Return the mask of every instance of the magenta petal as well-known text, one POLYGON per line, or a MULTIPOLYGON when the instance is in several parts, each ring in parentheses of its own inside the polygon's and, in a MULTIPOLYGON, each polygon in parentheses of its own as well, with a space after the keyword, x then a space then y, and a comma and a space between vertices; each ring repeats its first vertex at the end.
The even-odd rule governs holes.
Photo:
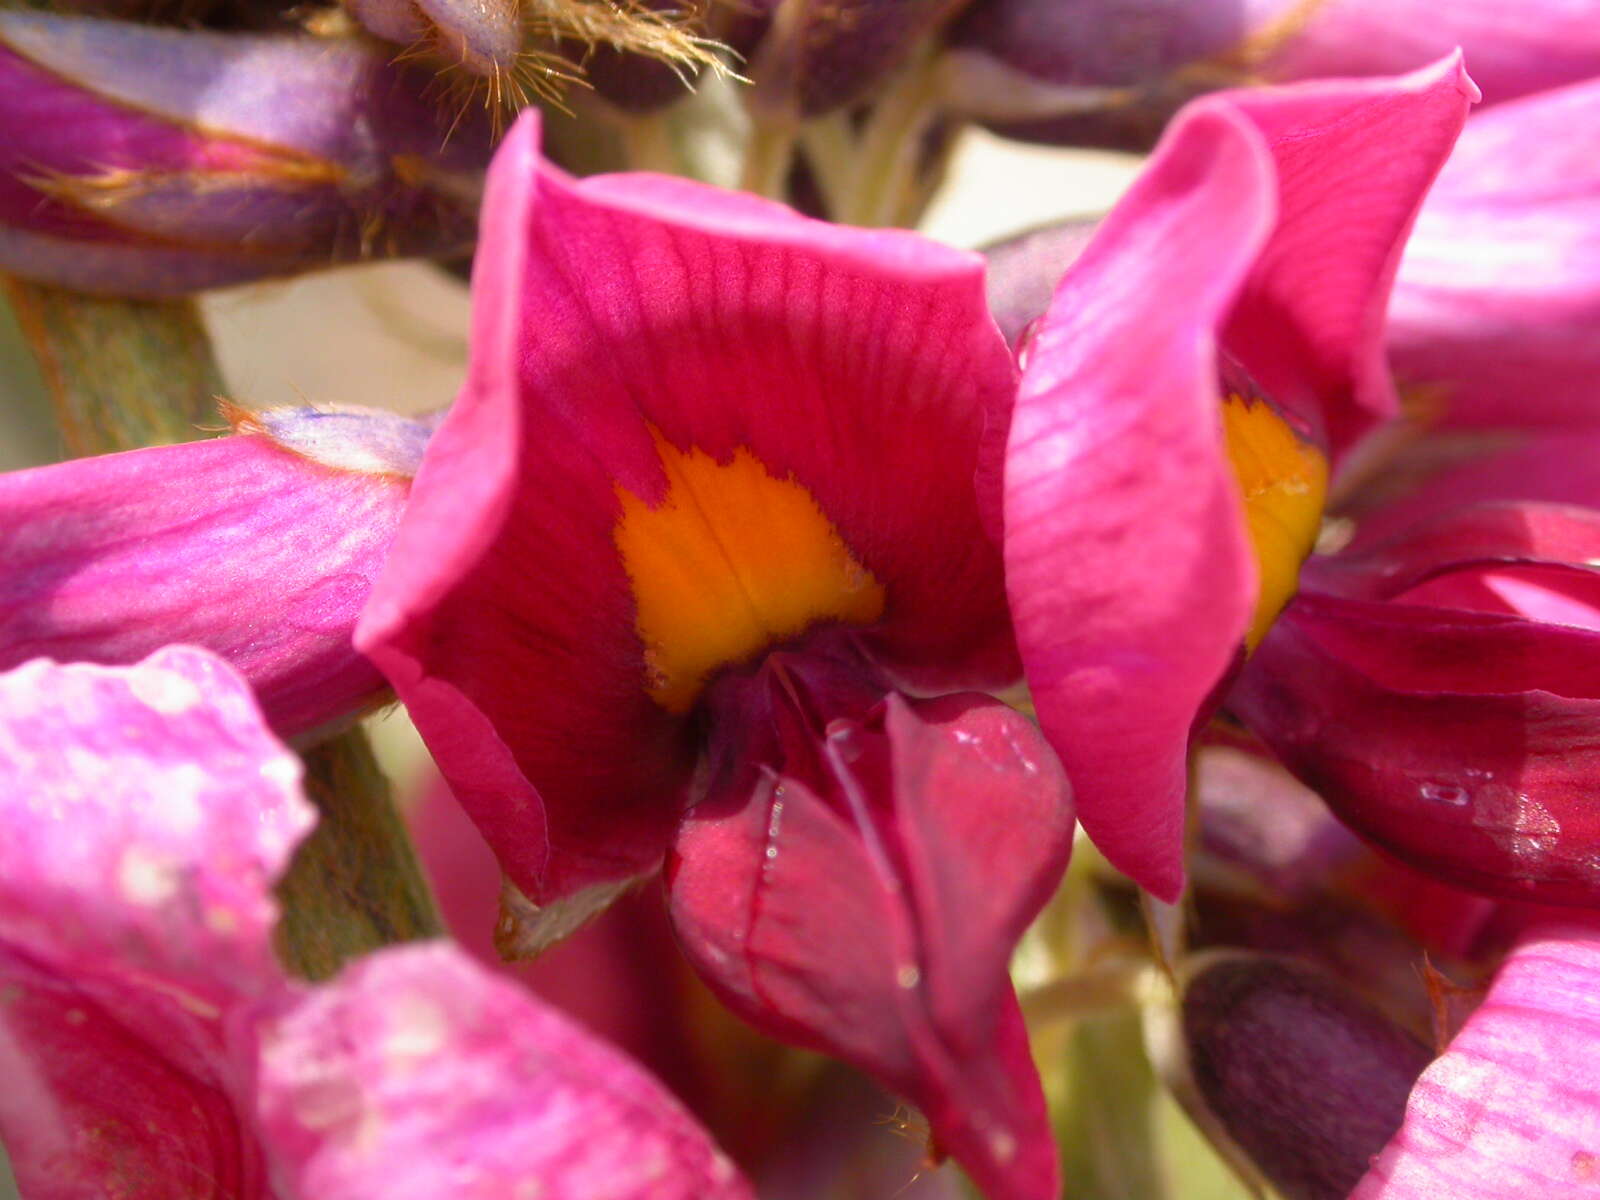
POLYGON ((1281 403, 1341 444, 1394 404, 1379 344, 1385 295, 1410 220, 1464 117, 1473 92, 1455 59, 1399 80, 1345 81, 1216 96, 1190 106, 1173 125, 1141 177, 1069 270, 1036 333, 1014 415, 1006 472, 1006 561, 1018 641, 1043 726, 1075 783, 1085 828, 1114 864, 1161 897, 1176 898, 1180 885, 1186 740, 1200 709, 1238 652, 1256 587, 1235 477, 1220 444, 1218 350, 1225 347, 1281 403))
POLYGON ((250 1200, 267 1195, 253 1131, 235 1107, 238 1084, 246 1074, 250 1035, 234 1019, 243 1008, 274 997, 284 982, 269 943, 276 910, 268 890, 314 817, 298 790, 299 763, 265 729, 248 689, 225 665, 202 651, 171 647, 128 669, 36 662, 0 677, 0 973, 0 1127, 25 1195, 53 1200, 106 1195, 224 1195, 250 1200))
POLYGON ((1425 195, 1449 154, 1478 93, 1456 54, 1412 75, 1359 81, 1335 81, 1221 94, 1196 106, 1231 104, 1251 119, 1267 142, 1274 162, 1278 197, 1277 225, 1252 268, 1227 324, 1224 342, 1274 400, 1305 415, 1309 426, 1325 431, 1336 454, 1397 406, 1382 343, 1388 297, 1402 251, 1425 195))
POLYGON ((351 644, 351 634, 405 502, 407 481, 395 476, 335 470, 277 448, 263 437, 231 437, 73 461, 0 476, 0 669, 40 656, 110 663, 132 663, 168 643, 186 641, 222 655, 250 680, 275 730, 291 735, 342 717, 381 695, 384 680, 351 644))
POLYGON ((1409 536, 1413 528, 1427 521, 1468 506, 1501 501, 1524 501, 1600 508, 1600 473, 1593 465, 1600 460, 1600 433, 1566 431, 1541 434, 1496 453, 1487 453, 1461 466, 1438 472, 1414 489, 1360 516, 1351 549, 1364 548, 1397 536, 1409 536))
POLYGON ((802 747, 786 747, 787 765, 762 767, 741 794, 736 779, 692 810, 680 830, 668 876, 672 914, 687 954, 733 1009, 765 1032, 845 1058, 922 1108, 940 1149, 954 1156, 994 1200, 1041 1200, 1058 1195, 1057 1169, 1040 1087, 1007 973, 1010 950, 1054 887, 1070 848, 1072 821, 1067 783, 1031 724, 997 702, 966 695, 913 703, 893 694, 867 723, 833 720, 812 767, 802 747))
POLYGON ((736 1170, 672 1096, 649 1075, 511 982, 493 976, 448 944, 388 949, 356 963, 333 982, 308 993, 263 1028, 258 1094, 264 1135, 287 1193, 319 1200, 437 1200, 504 1200, 525 1196, 548 1200, 744 1200, 753 1195, 736 1170))
POLYGON ((1593 425, 1600 420, 1600 348, 1592 334, 1600 315, 1600 231, 1594 219, 1600 192, 1600 81, 1590 81, 1501 105, 1472 119, 1438 181, 1405 252, 1395 291, 1388 336, 1395 372, 1402 384, 1418 387, 1440 421, 1459 426, 1593 425))
POLYGON ((1219 439, 1216 330, 1270 229, 1274 210, 1270 158, 1252 125, 1231 109, 1212 107, 1181 117, 1138 181, 1067 275, 1037 333, 1013 417, 1006 472, 1006 563, 1017 636, 1042 726, 1073 780, 1085 829, 1113 862, 1159 895, 1175 897, 1181 885, 1185 746, 1198 709, 1237 651, 1253 600, 1254 582, 1236 488, 1229 476, 1219 439))
POLYGON ((976 478, 982 441, 1010 400, 1016 368, 983 303, 981 259, 905 233, 865 232, 807 220, 776 204, 667 177, 627 175, 572 182, 539 164, 536 121, 525 117, 508 138, 492 168, 476 274, 472 364, 465 390, 432 442, 385 574, 363 619, 358 640, 396 685, 450 783, 518 887, 538 903, 651 870, 665 849, 694 762, 694 729, 651 699, 635 599, 616 541, 621 489, 657 505, 669 487, 652 436, 726 463, 742 448, 776 478, 793 477, 891 597, 882 619, 857 635, 889 671, 921 688, 999 684, 1017 676, 997 548, 987 535, 976 478))
POLYGON ((1405 1122, 1352 1194, 1354 1200, 1496 1200, 1516 1195, 1577 1200, 1594 1195, 1600 1184, 1600 1097, 1594 1085, 1593 1049, 1600 1036, 1600 938, 1592 925, 1547 925, 1524 938, 1501 967, 1486 997, 1441 1056, 1424 1072, 1412 1091, 1405 1122))
POLYGON ((1600 633, 1572 626, 1542 624, 1506 616, 1302 594, 1289 608, 1245 669, 1227 704, 1353 828, 1420 870, 1476 892, 1548 903, 1600 905, 1595 849, 1600 843, 1600 812, 1593 803, 1593 779, 1600 763, 1600 633))

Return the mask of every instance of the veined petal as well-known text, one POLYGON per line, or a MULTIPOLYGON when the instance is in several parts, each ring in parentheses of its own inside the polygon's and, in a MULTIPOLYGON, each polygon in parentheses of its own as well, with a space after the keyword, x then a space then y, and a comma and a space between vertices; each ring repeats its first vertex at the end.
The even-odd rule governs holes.
POLYGON ((175 640, 203 646, 226 658, 249 679, 275 729, 284 734, 303 732, 356 711, 383 692, 383 678, 351 645, 351 633, 406 501, 404 477, 330 468, 258 436, 240 436, 87 458, 0 476, 0 669, 42 656, 128 664, 175 640))
MULTIPOLYGON (((1210 97, 1180 115, 1142 176, 1073 264, 1034 336, 1014 418, 1006 470, 1007 579, 1019 641, 1042 724, 1075 783, 1085 828, 1114 863, 1161 897, 1179 892, 1186 742, 1197 714, 1237 654, 1260 587, 1240 501, 1241 482, 1221 437, 1220 349, 1227 351, 1310 436, 1324 430, 1336 449, 1394 405, 1379 342, 1385 297, 1410 220, 1461 123, 1474 92, 1455 58, 1401 79, 1335 82, 1210 97)), ((1270 563, 1274 584, 1293 583, 1283 564, 1270 563)))
MULTIPOLYGON (((992 684, 1016 675, 996 547, 987 539, 975 477, 984 430, 1001 420, 1016 376, 983 302, 980 260, 907 234, 857 231, 807 220, 777 205, 679 180, 633 175, 570 182, 538 162, 536 122, 529 115, 512 133, 493 167, 479 263, 470 379, 424 462, 394 555, 357 636, 399 689, 457 795, 484 830, 512 881, 536 902, 639 873, 660 859, 695 752, 685 714, 702 679, 763 649, 759 635, 697 659, 663 628, 723 631, 749 619, 738 597, 808 595, 815 578, 790 579, 779 562, 791 543, 833 571, 816 622, 842 622, 885 669, 919 687, 992 684), (730 597, 731 609, 676 619, 711 593, 730 597), (854 601, 881 587, 881 614, 854 601), (675 682, 668 667, 693 659, 696 667, 675 682)), ((803 632, 806 611, 759 628, 783 638, 803 632)))
MULTIPOLYGON (((1046 747, 1026 719, 994 701, 969 695, 915 703, 893 694, 863 721, 834 719, 818 742, 791 728, 765 746, 765 757, 727 770, 683 821, 668 871, 673 920, 689 958, 735 1011, 769 1034, 843 1058, 914 1101, 927 1115, 937 1149, 956 1157, 987 1195, 1000 1200, 1041 1200, 1058 1195, 1059 1181, 1039 1084, 1007 973, 1010 951, 1055 886, 1070 848, 1072 821, 1067 783, 1046 747)), ((739 731, 740 741, 763 742, 763 721, 752 714, 757 727, 739 731)))
POLYGON ((283 981, 268 940, 277 911, 268 890, 314 817, 298 788, 299 762, 265 730, 247 686, 223 664, 203 651, 175 646, 127 669, 35 662, 0 677, 0 916, 0 1066, 9 1082, 0 1092, 0 1127, 23 1190, 48 1199, 119 1193, 267 1197, 260 1154, 234 1103, 249 1051, 249 1035, 231 1019, 242 1008, 275 995, 283 981))
POLYGON ((1577 1200, 1592 1195, 1600 1181, 1600 1102, 1593 1084, 1592 1049, 1600 1030, 1600 940, 1592 924, 1551 924, 1525 935, 1497 974, 1484 1001, 1412 1089, 1405 1121, 1352 1194, 1352 1200, 1496 1200, 1513 1194, 1577 1200))
POLYGON ((1216 329, 1272 224, 1271 162, 1252 126, 1230 110, 1212 109, 1182 118, 1131 192, 1069 271, 1036 335, 1011 426, 1006 472, 1006 561, 1017 634, 1040 722, 1074 782, 1086 831, 1115 864, 1164 897, 1180 888, 1185 745, 1199 708, 1237 651, 1253 598, 1254 580, 1235 486, 1227 473, 1219 438, 1216 329), (1171 498, 1184 496, 1181 521, 1171 498))
POLYGON ((1418 869, 1470 890, 1516 899, 1591 906, 1600 905, 1600 818, 1591 799, 1600 736, 1600 632, 1495 614, 1303 593, 1280 620, 1230 692, 1227 704, 1354 829, 1418 869))
POLYGON ((1417 390, 1421 409, 1431 419, 1450 426, 1513 427, 1594 425, 1600 421, 1600 350, 1591 334, 1600 316, 1600 230, 1593 219, 1600 193, 1600 81, 1587 81, 1499 106, 1472 119, 1440 177, 1405 249, 1394 296, 1387 340, 1398 380, 1417 390))
POLYGON ((1233 104, 1257 126, 1271 149, 1277 183, 1278 211, 1271 238, 1252 267, 1227 323, 1223 342, 1277 403, 1300 413, 1311 427, 1325 432, 1336 455, 1380 419, 1394 415, 1396 402, 1382 343, 1385 312, 1402 251, 1430 187, 1455 143, 1478 92, 1456 53, 1423 70, 1392 78, 1323 82, 1220 94, 1199 104, 1233 104))
POLYGON ((387 949, 352 965, 330 984, 307 993, 263 1026, 258 1095, 265 1139, 287 1192, 321 1200, 432 1200, 441 1196, 488 1200, 527 1195, 547 1200, 746 1200, 753 1195, 738 1173, 677 1101, 648 1074, 507 979, 496 978, 453 946, 441 943, 387 949))

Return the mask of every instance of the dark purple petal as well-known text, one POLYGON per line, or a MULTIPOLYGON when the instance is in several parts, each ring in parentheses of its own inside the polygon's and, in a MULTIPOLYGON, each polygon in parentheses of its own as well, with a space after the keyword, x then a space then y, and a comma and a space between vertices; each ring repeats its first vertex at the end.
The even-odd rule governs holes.
POLYGON ((170 294, 379 255, 458 252, 471 245, 478 186, 490 143, 483 113, 451 114, 427 94, 428 77, 394 65, 364 42, 304 36, 209 33, 17 10, 0 13, 0 118, 11 133, 0 148, 0 263, 17 274, 87 290, 147 295, 170 294))
POLYGON ((1285 960, 1241 956, 1217 958, 1189 979, 1184 990, 1182 1023, 1193 1079, 1209 1110, 1287 1200, 1345 1200, 1375 1155, 1400 1126, 1411 1086, 1433 1057, 1427 1047, 1328 974, 1285 960))

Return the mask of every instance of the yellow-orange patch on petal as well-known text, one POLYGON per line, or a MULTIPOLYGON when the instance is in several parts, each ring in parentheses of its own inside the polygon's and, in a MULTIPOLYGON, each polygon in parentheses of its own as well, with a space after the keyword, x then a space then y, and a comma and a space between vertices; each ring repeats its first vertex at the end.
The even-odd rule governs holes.
POLYGON ((862 625, 881 617, 885 601, 883 586, 856 559, 809 491, 792 477, 776 478, 747 447, 720 462, 696 447, 682 452, 656 433, 656 446, 669 483, 667 497, 654 506, 618 485, 621 515, 612 535, 631 583, 637 607, 636 628, 647 650, 647 691, 660 706, 673 713, 688 712, 711 673, 828 620, 862 625))
POLYGON ((1223 402, 1224 445, 1242 494, 1249 537, 1258 568, 1259 591, 1245 643, 1254 650, 1297 588, 1299 571, 1315 544, 1327 495, 1328 463, 1323 451, 1301 438, 1280 412, 1265 400, 1229 394, 1223 402))

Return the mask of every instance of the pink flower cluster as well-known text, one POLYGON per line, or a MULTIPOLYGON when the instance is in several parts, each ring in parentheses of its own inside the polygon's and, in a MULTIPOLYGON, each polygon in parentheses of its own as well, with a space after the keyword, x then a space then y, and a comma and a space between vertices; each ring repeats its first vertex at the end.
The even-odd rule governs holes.
MULTIPOLYGON (((1401 1198, 1584 1194, 1600 1181, 1600 1107, 1585 1072, 1596 1037, 1600 890, 1600 480, 1590 426, 1597 408, 1600 87, 1581 82, 1467 114, 1478 93, 1456 54, 1416 73, 1211 93, 1179 112, 1126 197, 1090 231, 1067 231, 985 259, 911 234, 834 225, 753 196, 643 172, 574 179, 542 157, 538 118, 524 115, 497 149, 480 218, 468 379, 438 421, 353 411, 241 414, 231 436, 0 475, 0 1118, 0 1130, 25 1194, 710 1200, 753 1193, 691 1115, 647 1073, 449 943, 384 949, 320 986, 291 981, 272 956, 273 884, 314 820, 281 737, 306 743, 397 694, 504 875, 506 949, 542 949, 659 871, 671 928, 691 967, 725 1006, 766 1035, 846 1061, 922 1111, 934 1145, 994 1200, 1045 1200, 1063 1194, 1049 1111, 1009 968, 1014 948, 1062 881, 1078 824, 1110 863, 1156 898, 1232 919, 1191 864, 1229 858, 1265 879, 1263 843, 1228 843, 1201 744, 1231 739, 1265 806, 1288 804, 1299 779, 1372 846, 1297 844, 1270 888, 1343 888, 1355 870, 1390 928, 1407 886, 1415 941, 1504 960, 1480 1006, 1438 1051, 1393 1057, 1406 1112, 1362 1158, 1283 1166, 1259 1095, 1231 1077, 1210 1010, 1191 1027, 1215 1111, 1252 1114, 1242 1145, 1293 1194, 1401 1198), (1441 472, 1420 451, 1486 428, 1523 440, 1441 472), (1434 429, 1395 449, 1416 396, 1437 409, 1434 429)), ((1364 1022, 1295 975, 1281 993, 1345 1030, 1364 1022)))

